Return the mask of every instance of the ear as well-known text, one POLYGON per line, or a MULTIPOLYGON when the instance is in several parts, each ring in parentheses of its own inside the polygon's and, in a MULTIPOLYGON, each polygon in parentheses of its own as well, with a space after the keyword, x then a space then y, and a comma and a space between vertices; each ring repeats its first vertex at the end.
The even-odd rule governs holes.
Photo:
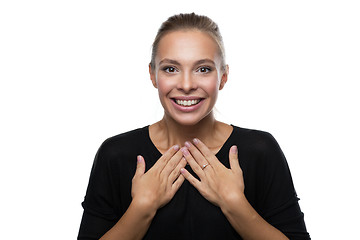
POLYGON ((154 87, 157 88, 156 77, 155 69, 152 69, 151 64, 149 64, 149 70, 150 78, 154 87))
POLYGON ((222 74, 221 78, 220 87, 219 85, 219 90, 222 90, 226 83, 228 78, 229 71, 229 67, 230 66, 226 65, 225 69, 222 74))

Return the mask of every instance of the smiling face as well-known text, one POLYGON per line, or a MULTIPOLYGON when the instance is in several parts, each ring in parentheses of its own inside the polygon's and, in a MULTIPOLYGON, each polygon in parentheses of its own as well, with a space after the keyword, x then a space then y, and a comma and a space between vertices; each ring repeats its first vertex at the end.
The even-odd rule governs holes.
POLYGON ((219 53, 219 49, 217 44, 208 34, 195 30, 181 30, 168 33, 162 37, 159 43, 155 61, 155 69, 150 68, 150 72, 152 83, 158 90, 160 100, 165 112, 165 117, 169 117, 182 125, 194 125, 198 123, 206 117, 212 116, 212 111, 217 99, 218 91, 222 89, 227 80, 227 67, 225 72, 222 67, 222 60, 219 53))

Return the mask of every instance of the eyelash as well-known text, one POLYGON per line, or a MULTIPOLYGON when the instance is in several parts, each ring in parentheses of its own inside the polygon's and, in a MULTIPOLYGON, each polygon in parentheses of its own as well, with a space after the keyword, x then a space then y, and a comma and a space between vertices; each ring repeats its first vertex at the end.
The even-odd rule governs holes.
MULTIPOLYGON (((199 67, 196 71, 202 73, 208 73, 212 71, 213 69, 211 67, 205 66, 201 66, 203 67, 199 67)), ((167 67, 163 67, 162 70, 168 73, 173 73, 177 71, 178 71, 175 67, 169 66, 165 66, 167 67), (171 68, 171 72, 170 70, 171 68)))
POLYGON ((212 68, 207 66, 203 66, 201 67, 200 67, 196 70, 199 71, 201 73, 208 73, 212 71, 212 68), (205 70, 205 72, 202 72, 202 70, 205 70))
POLYGON ((168 73, 173 73, 178 70, 174 67, 170 66, 165 66, 167 67, 163 67, 162 70, 168 73), (172 69, 172 71, 169 70, 172 69))

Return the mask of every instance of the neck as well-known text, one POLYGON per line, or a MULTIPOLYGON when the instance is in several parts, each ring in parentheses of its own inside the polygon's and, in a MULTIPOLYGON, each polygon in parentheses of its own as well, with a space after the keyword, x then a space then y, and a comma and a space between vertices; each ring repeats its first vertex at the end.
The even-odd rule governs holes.
POLYGON ((210 113, 203 119, 198 123, 190 126, 186 125, 182 125, 177 122, 165 114, 162 120, 154 124, 149 127, 149 131, 150 137, 153 142, 159 151, 163 153, 167 150, 172 146, 176 144, 180 146, 184 146, 185 141, 191 141, 195 138, 199 139, 215 154, 220 150, 222 146, 229 137, 233 129, 230 125, 217 121, 214 117, 213 112, 210 113))
POLYGON ((176 144, 180 146, 184 145, 185 141, 191 141, 195 138, 198 138, 205 143, 209 143, 212 142, 213 137, 215 134, 217 123, 212 111, 210 114, 195 125, 182 125, 175 121, 171 118, 165 115, 159 123, 160 131, 163 133, 161 134, 167 141, 165 144, 169 147, 176 144))

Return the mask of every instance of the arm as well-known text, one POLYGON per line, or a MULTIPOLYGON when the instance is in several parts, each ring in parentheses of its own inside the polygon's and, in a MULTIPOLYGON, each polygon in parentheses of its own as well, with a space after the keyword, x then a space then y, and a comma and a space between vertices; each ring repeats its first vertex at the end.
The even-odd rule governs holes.
POLYGON ((288 239, 285 235, 265 221, 252 207, 247 200, 244 194, 244 186, 242 170, 239 165, 236 146, 232 147, 229 154, 230 164, 230 170, 222 165, 211 151, 199 140, 195 140, 193 144, 187 143, 187 149, 183 150, 183 154, 196 174, 200 177, 200 182, 187 171, 183 168, 181 171, 185 178, 207 199, 215 205, 219 206, 231 224, 243 239, 288 239), (209 164, 204 168, 205 164, 209 164))
MULTIPOLYGON (((104 240, 119 239, 142 239, 146 233, 158 209, 167 204, 172 198, 184 181, 184 177, 180 173, 180 169, 186 166, 186 161, 182 158, 182 154, 177 145, 171 148, 156 162, 154 166, 145 173, 145 161, 142 156, 138 156, 137 166, 135 174, 132 180, 132 185, 131 190, 132 200, 130 205, 126 211, 119 220, 111 225, 103 231, 97 231, 96 234, 84 231, 81 231, 81 239, 97 239, 104 234, 100 239, 104 240), (95 238, 95 235, 99 236, 95 238)), ((83 218, 82 229, 89 229, 90 226, 96 226, 101 223, 99 218, 83 218)))
POLYGON ((182 158, 182 154, 179 150, 178 146, 174 146, 164 154, 150 170, 145 174, 145 162, 143 156, 138 156, 137 168, 132 183, 132 193, 133 199, 128 209, 122 217, 100 240, 131 239, 142 239, 146 233, 157 210, 169 202, 183 183, 184 177, 180 175, 180 169, 186 166, 186 160, 182 158))
POLYGON ((265 221, 255 210, 249 203, 244 195, 240 195, 238 199, 229 199, 223 203, 221 209, 224 214, 227 218, 236 231, 245 239, 288 239, 285 235, 265 221))
POLYGON ((100 240, 121 239, 142 239, 146 233, 150 225, 152 220, 156 213, 156 210, 150 210, 141 203, 140 202, 132 201, 129 207, 125 213, 121 218, 104 236, 100 238, 100 240))

